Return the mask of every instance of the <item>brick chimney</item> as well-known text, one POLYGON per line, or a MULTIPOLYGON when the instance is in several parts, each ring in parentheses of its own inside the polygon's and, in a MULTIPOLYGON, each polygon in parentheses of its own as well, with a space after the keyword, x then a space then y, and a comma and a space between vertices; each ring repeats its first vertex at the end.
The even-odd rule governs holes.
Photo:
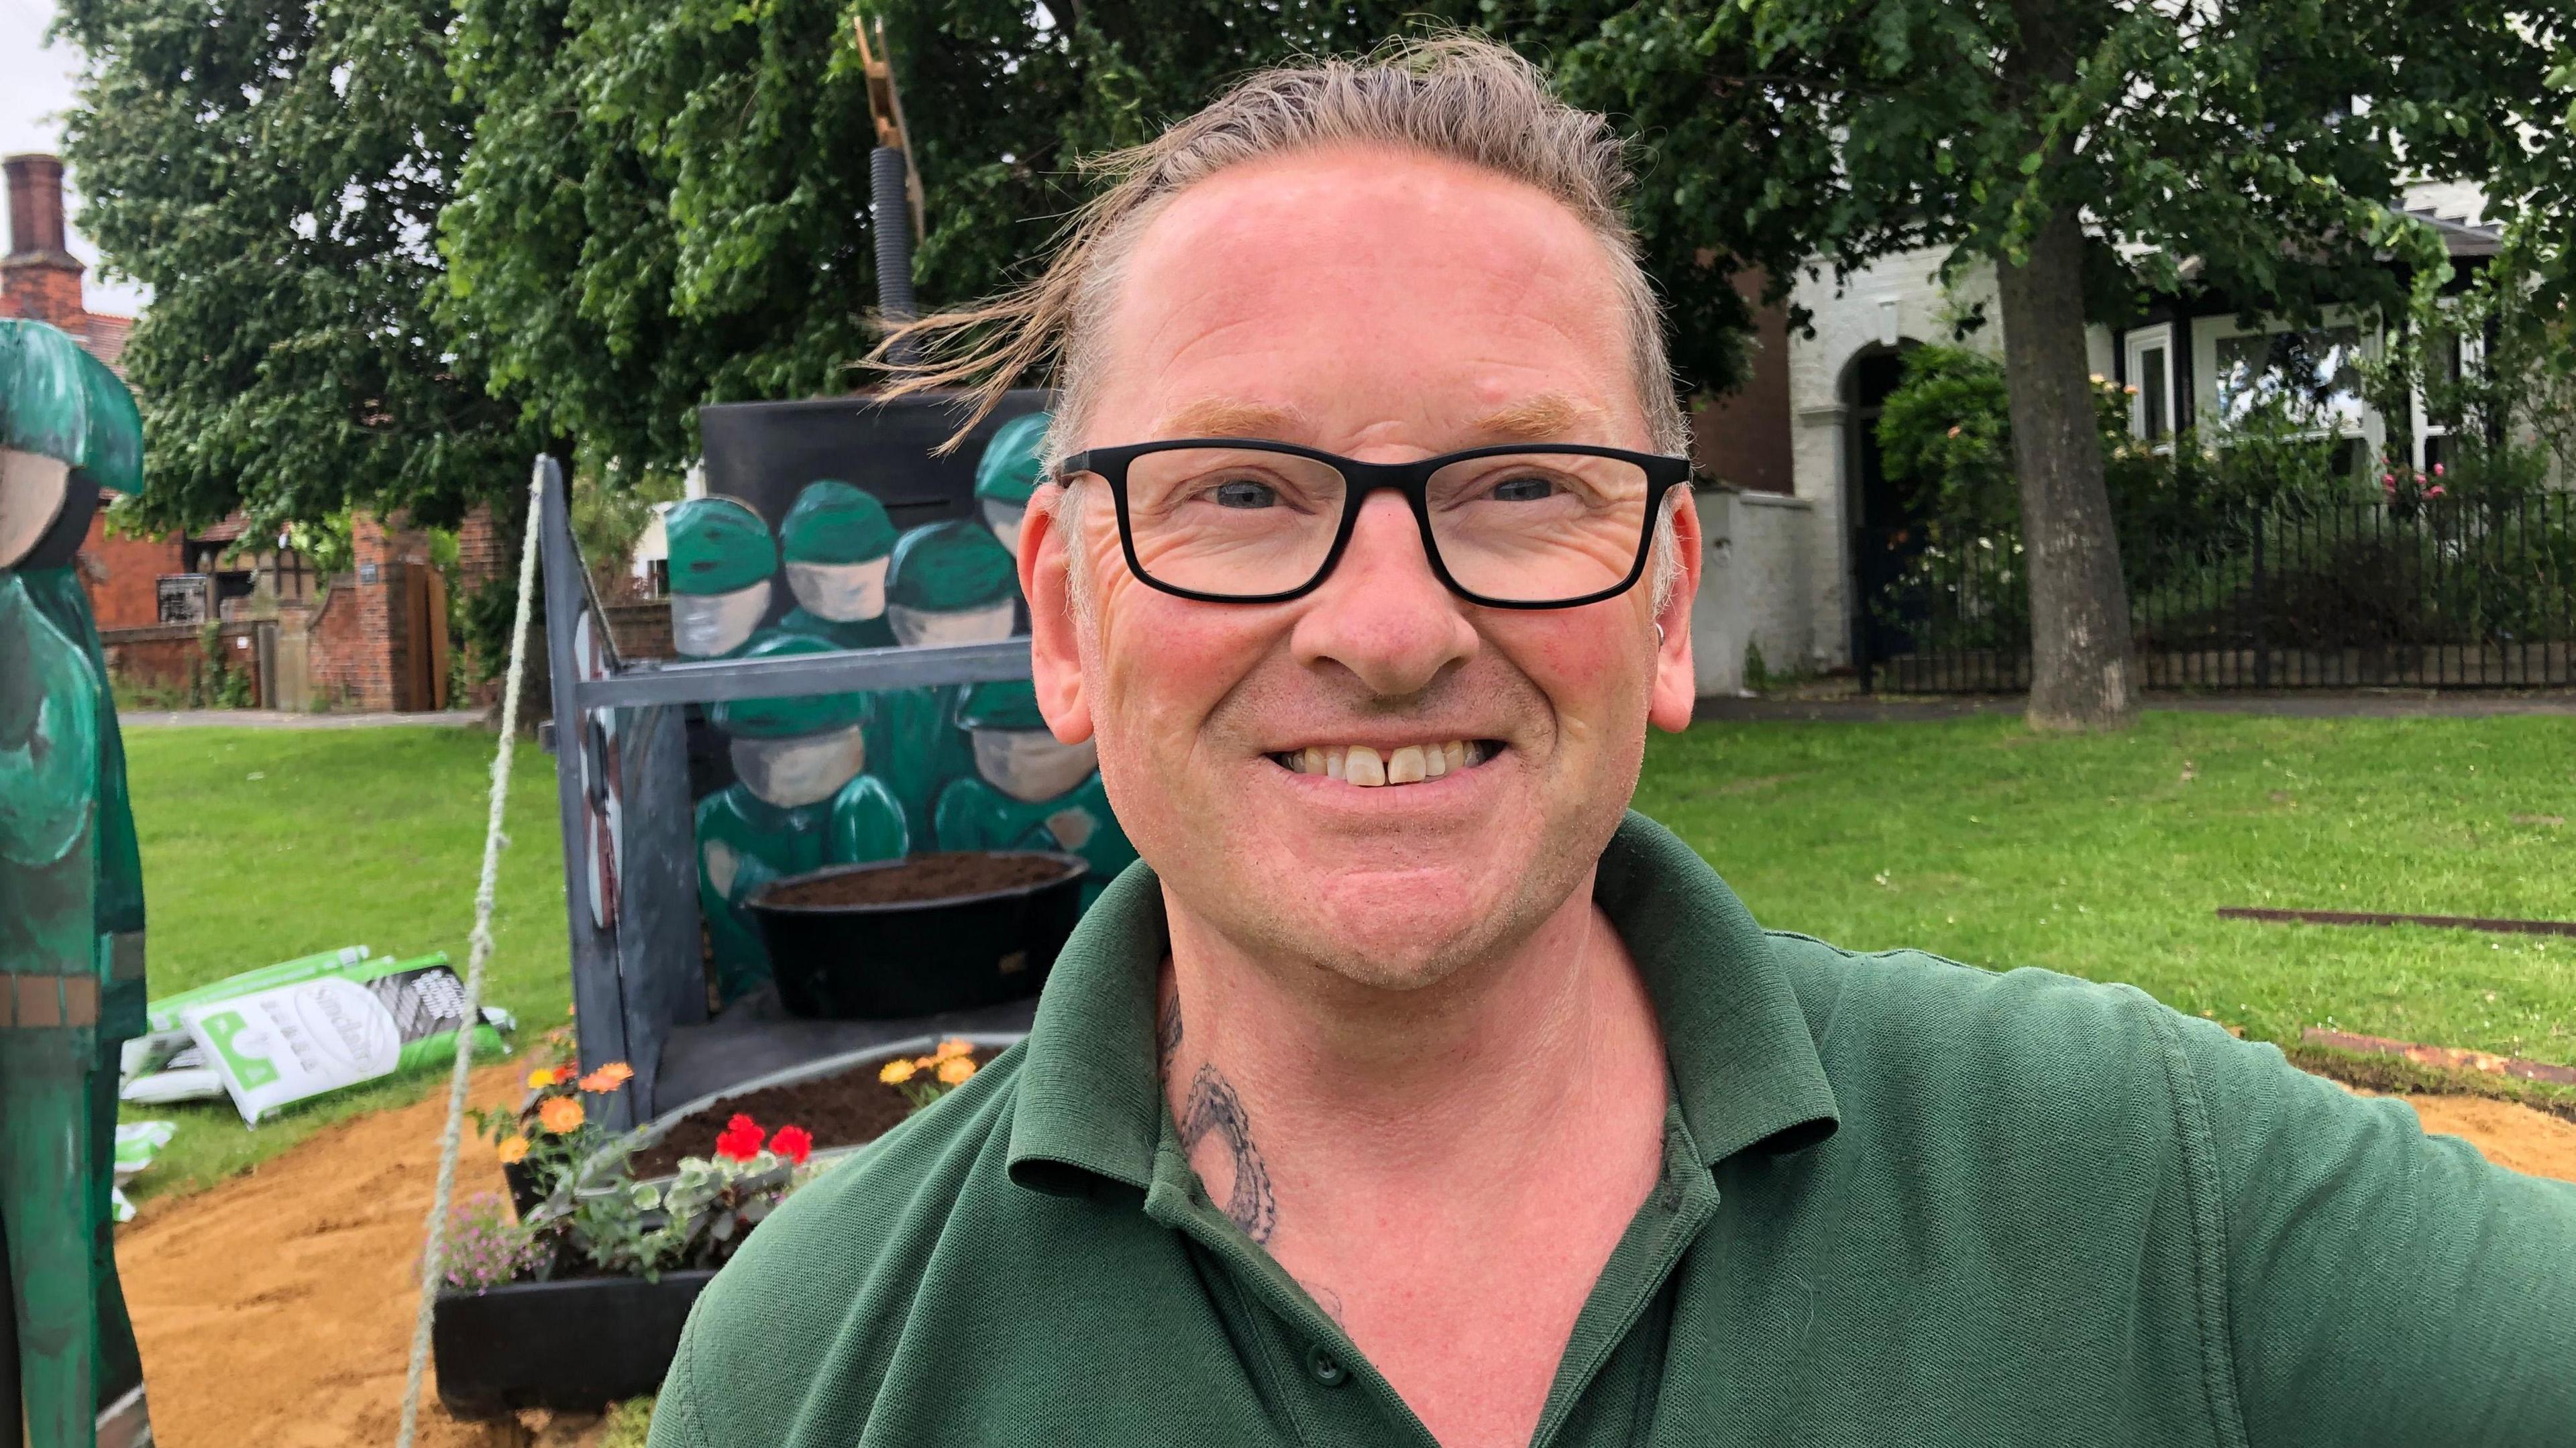
POLYGON ((81 335, 86 312, 81 285, 85 266, 67 251, 61 160, 51 154, 25 153, 6 157, 0 168, 5 168, 9 217, 9 250, 0 260, 0 315, 43 320, 81 335))

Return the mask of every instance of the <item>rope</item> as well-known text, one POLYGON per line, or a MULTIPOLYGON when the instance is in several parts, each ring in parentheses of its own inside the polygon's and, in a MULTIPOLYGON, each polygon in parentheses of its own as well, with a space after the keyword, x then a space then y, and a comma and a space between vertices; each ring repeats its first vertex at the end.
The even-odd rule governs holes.
POLYGON ((503 827, 526 659, 526 641, 531 619, 543 509, 543 461, 532 478, 498 744, 491 772, 487 827, 464 992, 464 1023, 458 1034, 432 1205, 427 1219, 419 1298, 406 1376, 397 1448, 411 1448, 416 1432, 421 1388, 430 1347, 437 1288, 443 1276, 448 1216, 465 1112, 472 1047, 486 965, 493 949, 491 921, 495 906, 500 852, 508 842, 503 827))

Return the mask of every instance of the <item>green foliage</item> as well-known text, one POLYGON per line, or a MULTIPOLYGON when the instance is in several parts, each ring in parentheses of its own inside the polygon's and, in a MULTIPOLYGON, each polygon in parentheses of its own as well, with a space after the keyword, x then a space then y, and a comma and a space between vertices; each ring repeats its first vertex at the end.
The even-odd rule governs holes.
POLYGON ((2002 364, 1984 353, 1958 346, 1926 345, 1904 353, 1900 386, 1886 398, 1876 431, 1888 477, 1911 484, 1915 509, 1944 519, 1979 520, 1998 527, 2019 517, 2019 501, 2013 461, 2006 381, 2002 364))
MULTIPOLYGON (((2366 481, 2351 470, 2349 442, 2318 428, 2314 400, 2286 393, 2265 399, 2219 433, 2183 432, 2156 446, 2129 437, 2129 389, 2105 382, 2094 389, 2108 494, 2140 647, 2193 649, 2241 636, 2258 610, 2272 646, 2339 648, 2564 638, 2569 621, 2565 599, 2576 595, 2576 516, 2549 495, 2549 455, 2536 446, 2461 434, 2453 461, 2432 473, 2392 465, 2366 481), (2257 580, 2258 532, 2269 550, 2268 577, 2257 580)), ((2019 493, 2010 480, 2012 451, 2000 363, 1968 349, 1928 346, 1908 351, 1901 385, 1887 398, 1877 432, 1890 476, 1912 484, 1924 543, 1872 609, 1928 647, 2016 652, 2029 647, 2030 623, 2019 493)))
POLYGON ((80 220, 119 271, 152 287, 153 299, 123 358, 146 418, 148 490, 130 504, 149 527, 205 523, 243 507, 259 527, 328 517, 350 503, 410 507, 423 522, 444 523, 517 478, 534 446, 513 405, 490 396, 467 337, 439 326, 425 308, 441 266, 428 242, 463 160, 471 112, 446 75, 447 0, 328 6, 313 0, 65 0, 56 27, 88 57, 78 105, 68 117, 66 149, 87 200, 80 220))
POLYGON ((442 1280, 446 1290, 474 1293, 541 1275, 550 1262, 551 1252, 526 1225, 513 1219, 499 1193, 478 1193, 451 1210, 443 1249, 442 1280))
MULTIPOLYGON (((2557 111, 2544 79, 2576 21, 2503 0, 2419 1, 2329 10, 2304 0, 2234 0, 2212 7, 2128 6, 2105 0, 2036 0, 2018 5, 1902 0, 1858 7, 1818 0, 1756 2, 1540 5, 1546 29, 1568 39, 1559 68, 1572 99, 1623 113, 1660 144, 1650 208, 1671 205, 1701 218, 1704 243, 1784 277, 1820 252, 1840 275, 1898 249, 1948 247, 1953 261, 2020 259, 2049 216, 2080 210, 2108 244, 2140 248, 2135 280, 2177 287, 2183 258, 2199 258, 2200 282, 2218 295, 2297 317, 2333 301, 2399 301, 2383 252, 2436 268, 2441 257, 2426 228, 2388 211, 2408 174, 2488 176, 2522 150, 2523 127, 2557 111)), ((2534 168, 2517 161, 2500 179, 2503 199, 2541 186, 2534 168)))
POLYGON ((284 528, 287 545, 303 557, 316 576, 325 579, 353 571, 355 565, 351 510, 345 506, 317 516, 292 522, 284 528))
POLYGON ((233 667, 232 651, 218 621, 209 619, 198 631, 202 665, 192 679, 186 695, 189 708, 247 709, 253 701, 254 682, 248 669, 233 667))
MULTIPOLYGON (((437 310, 453 326, 492 337, 494 378, 549 433, 577 439, 583 466, 631 479, 674 469, 695 451, 693 408, 702 402, 815 395, 851 389, 867 379, 851 365, 872 346, 876 283, 868 207, 868 155, 875 141, 843 0, 687 0, 655 8, 592 0, 463 0, 454 69, 460 94, 478 115, 456 202, 440 220, 439 246, 453 268, 437 310)), ((1017 0, 884 0, 861 7, 886 21, 924 190, 928 229, 915 258, 916 289, 926 306, 969 300, 1008 284, 1040 255, 1056 221, 1085 196, 1077 157, 1142 140, 1246 69, 1310 50, 1362 49, 1404 26, 1421 6, 1288 0, 1253 17, 1203 1, 1070 8, 1071 24, 1017 0)))
POLYGON ((599 1448, 648 1448, 649 1433, 655 1399, 648 1397, 627 1400, 614 1405, 608 1411, 602 1424, 599 1448))

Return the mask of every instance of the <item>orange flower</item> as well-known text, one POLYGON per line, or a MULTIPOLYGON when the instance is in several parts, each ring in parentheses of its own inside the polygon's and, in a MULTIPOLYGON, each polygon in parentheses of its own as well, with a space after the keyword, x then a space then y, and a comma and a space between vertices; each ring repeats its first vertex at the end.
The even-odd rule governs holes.
POLYGON ((911 1079, 917 1068, 913 1060, 899 1058, 886 1063, 880 1071, 880 1082, 891 1085, 899 1085, 911 1079))
POLYGON ((973 1060, 963 1056, 950 1058, 939 1063, 936 1073, 939 1082, 952 1087, 962 1084, 976 1073, 977 1067, 973 1060))
POLYGON ((530 1144, 524 1136, 514 1135, 499 1143, 495 1153, 503 1164, 517 1163, 529 1154, 530 1144))
POLYGON ((623 1062, 612 1062, 580 1078, 578 1085, 582 1091, 602 1094, 615 1091, 626 1081, 632 1079, 634 1073, 623 1062))
POLYGON ((552 1097, 543 1102, 539 1109, 539 1120, 546 1130, 558 1134, 568 1133, 580 1127, 586 1118, 586 1112, 579 1100, 571 1097, 552 1097))
POLYGON ((566 1064, 555 1068, 552 1074, 554 1082, 558 1084, 573 1081, 578 1073, 574 1065, 566 1064))
POLYGON ((971 1042, 961 1038, 949 1038, 939 1043, 933 1058, 941 1061, 969 1055, 974 1048, 971 1042))

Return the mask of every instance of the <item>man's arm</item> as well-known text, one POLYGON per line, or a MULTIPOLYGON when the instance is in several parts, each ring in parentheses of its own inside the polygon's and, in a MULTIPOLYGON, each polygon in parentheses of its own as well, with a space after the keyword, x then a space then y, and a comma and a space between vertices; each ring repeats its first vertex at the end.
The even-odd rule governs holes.
POLYGON ((2215 1181, 2236 1392, 2253 1447, 2446 1443, 2561 1448, 2576 1443, 2576 1187, 2495 1168, 2458 1138, 2425 1136, 2410 1106, 2359 1097, 2292 1067, 2271 1047, 2248 1046, 2201 1022, 2177 1018, 2215 1181))

